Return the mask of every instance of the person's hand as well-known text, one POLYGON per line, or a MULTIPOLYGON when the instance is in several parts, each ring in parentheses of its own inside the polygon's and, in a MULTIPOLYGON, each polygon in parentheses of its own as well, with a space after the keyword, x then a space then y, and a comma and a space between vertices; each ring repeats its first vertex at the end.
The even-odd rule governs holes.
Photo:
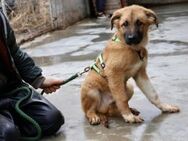
POLYGON ((48 94, 49 93, 55 92, 56 90, 60 88, 60 86, 63 81, 63 80, 52 78, 45 78, 45 79, 41 86, 39 87, 44 90, 44 92, 48 94))

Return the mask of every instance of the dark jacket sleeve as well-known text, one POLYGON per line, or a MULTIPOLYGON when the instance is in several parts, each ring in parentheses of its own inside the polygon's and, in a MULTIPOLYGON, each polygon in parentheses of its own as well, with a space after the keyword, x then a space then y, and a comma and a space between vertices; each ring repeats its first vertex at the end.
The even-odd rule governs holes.
POLYGON ((17 44, 16 41, 15 37, 14 32, 10 26, 8 22, 7 25, 7 43, 12 56, 17 69, 19 73, 24 81, 30 84, 35 88, 36 88, 40 87, 43 82, 45 78, 42 75, 42 69, 35 65, 35 64, 32 58, 26 53, 21 50, 17 44))

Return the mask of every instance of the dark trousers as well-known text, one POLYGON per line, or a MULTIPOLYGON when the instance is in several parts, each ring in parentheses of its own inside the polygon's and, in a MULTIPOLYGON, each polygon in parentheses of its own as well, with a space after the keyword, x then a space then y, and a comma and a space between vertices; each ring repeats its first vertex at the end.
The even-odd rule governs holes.
MULTIPOLYGON (((36 135, 37 133, 36 128, 30 123, 26 120, 22 118, 22 116, 15 111, 15 104, 22 96, 22 92, 18 92, 12 96, 6 96, 0 97, 0 141, 17 141, 19 140, 21 136, 29 136, 31 137, 36 135)), ((49 101, 35 91, 34 90, 32 95, 30 99, 27 100, 22 103, 20 108, 28 115, 33 119, 39 124, 42 131, 42 136, 48 136, 53 134, 56 133, 64 122, 64 118, 63 116, 57 108, 52 105, 49 101)))
POLYGON ((106 0, 96 0, 96 8, 97 12, 105 12, 105 4, 106 0))

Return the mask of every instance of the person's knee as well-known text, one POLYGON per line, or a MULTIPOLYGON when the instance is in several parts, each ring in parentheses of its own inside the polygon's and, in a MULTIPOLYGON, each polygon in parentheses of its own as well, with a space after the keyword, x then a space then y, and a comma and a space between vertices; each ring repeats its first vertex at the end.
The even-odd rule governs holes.
POLYGON ((13 123, 12 123, 5 122, 1 124, 0 131, 0 140, 2 137, 2 140, 0 141, 18 141, 20 136, 20 132, 19 131, 15 126, 13 123))
POLYGON ((57 109, 53 109, 51 113, 51 114, 48 115, 49 117, 50 122, 49 120, 50 123, 56 123, 54 122, 59 123, 59 125, 63 125, 64 123, 64 117, 61 112, 57 109))
POLYGON ((60 111, 55 108, 56 109, 51 110, 48 114, 46 120, 46 122, 45 120, 47 126, 43 127, 43 135, 46 136, 51 135, 56 133, 64 123, 64 118, 60 111))

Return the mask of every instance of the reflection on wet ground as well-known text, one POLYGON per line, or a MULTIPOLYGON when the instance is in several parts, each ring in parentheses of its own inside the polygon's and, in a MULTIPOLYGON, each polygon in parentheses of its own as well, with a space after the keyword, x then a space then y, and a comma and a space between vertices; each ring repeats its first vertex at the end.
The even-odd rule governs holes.
MULTIPOLYGON (((131 106, 136 108, 141 112, 141 116, 145 119, 144 123, 131 125, 124 122, 122 118, 114 118, 110 119, 110 129, 107 129, 102 126, 90 126, 87 122, 83 114, 80 103, 80 86, 84 78, 85 77, 78 78, 62 87, 58 92, 52 95, 46 95, 46 97, 60 109, 64 115, 66 122, 57 135, 43 140, 46 141, 76 141, 74 140, 83 141, 116 141, 126 141, 124 140, 133 141, 186 141, 188 137, 188 119, 187 121, 188 113, 187 105, 188 101, 187 95, 188 87, 188 67, 187 63, 188 57, 188 4, 178 4, 174 5, 153 7, 153 8, 158 14, 160 23, 159 28, 153 27, 151 28, 150 37, 150 42, 148 45, 150 58, 148 64, 148 69, 152 82, 158 91, 160 96, 163 101, 178 104, 181 108, 181 112, 178 114, 161 114, 159 110, 152 105, 148 101, 138 88, 135 88, 135 94, 130 103, 131 106)), ((45 75, 58 77, 64 79, 81 70, 92 63, 95 58, 102 50, 114 31, 110 31, 110 23, 109 19, 101 20, 87 19, 76 24, 63 31, 58 31, 50 33, 23 46, 24 50, 33 57, 37 64, 43 68, 45 75)))

